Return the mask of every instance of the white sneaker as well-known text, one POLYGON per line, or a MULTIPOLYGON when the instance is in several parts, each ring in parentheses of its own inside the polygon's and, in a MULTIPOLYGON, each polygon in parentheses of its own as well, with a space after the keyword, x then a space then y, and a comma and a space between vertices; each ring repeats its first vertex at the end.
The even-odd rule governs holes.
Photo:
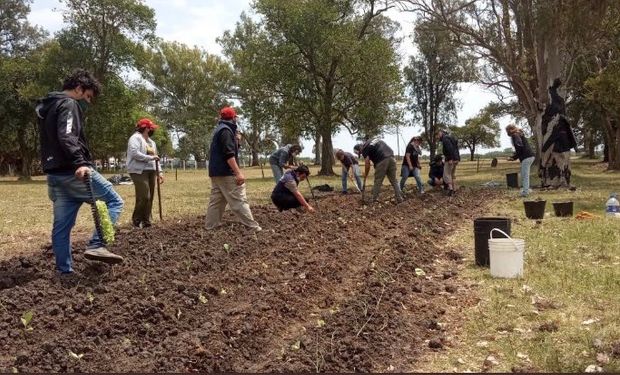
POLYGON ((100 248, 88 249, 84 252, 84 258, 91 260, 98 261, 110 264, 118 264, 123 262, 123 258, 120 256, 113 253, 109 251, 104 247, 98 247, 100 248))

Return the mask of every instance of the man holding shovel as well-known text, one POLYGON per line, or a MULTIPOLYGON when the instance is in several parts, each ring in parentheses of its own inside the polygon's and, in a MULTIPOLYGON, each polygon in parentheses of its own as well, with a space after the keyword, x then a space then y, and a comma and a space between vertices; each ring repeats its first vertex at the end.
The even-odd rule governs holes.
POLYGON ((135 207, 132 216, 132 222, 134 227, 141 228, 151 227, 151 215, 156 183, 163 184, 163 174, 158 169, 159 158, 156 145, 151 137, 159 126, 155 124, 148 118, 142 118, 137 122, 134 134, 129 138, 127 152, 127 170, 134 184, 136 200, 135 207))
MULTIPOLYGON (((115 224, 123 209, 123 200, 114 190, 112 184, 94 169, 90 151, 84 133, 84 112, 93 98, 97 96, 100 90, 100 83, 87 71, 78 69, 65 79, 61 92, 52 92, 38 102, 36 109, 40 134, 41 160, 43 171, 47 174, 48 194, 53 203, 52 247, 54 252, 57 270, 61 273, 68 274, 73 273, 70 234, 75 222, 80 206, 85 202, 91 202, 93 197, 104 202, 107 207, 112 223, 115 224), (87 188, 85 181, 90 181, 91 193, 87 188)), ((112 264, 122 262, 123 258, 107 250, 96 230, 83 255, 88 259, 112 264)))
POLYGON ((355 186, 359 192, 361 192, 362 186, 359 164, 356 157, 352 154, 344 151, 338 148, 335 154, 336 159, 340 161, 342 165, 342 194, 348 194, 347 183, 347 179, 351 178, 352 181, 354 175, 356 182, 355 186))
POLYGON ((377 138, 374 138, 362 144, 355 145, 354 149, 357 154, 363 156, 365 160, 364 183, 364 190, 366 186, 366 180, 370 170, 371 160, 375 170, 374 183, 372 193, 372 202, 377 202, 383 180, 387 176, 394 190, 396 202, 399 203, 404 200, 399 184, 396 178, 396 162, 393 151, 385 142, 377 138))

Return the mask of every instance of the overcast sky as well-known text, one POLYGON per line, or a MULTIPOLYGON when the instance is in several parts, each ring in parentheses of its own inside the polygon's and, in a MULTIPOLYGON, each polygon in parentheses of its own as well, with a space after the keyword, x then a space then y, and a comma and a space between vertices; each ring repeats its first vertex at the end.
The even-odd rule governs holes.
MULTIPOLYGON (((155 9, 157 24, 157 35, 166 40, 176 41, 206 49, 210 53, 221 54, 221 49, 216 40, 223 32, 233 28, 242 12, 251 13, 250 0, 147 0, 146 4, 155 9)), ((33 0, 29 19, 32 23, 41 26, 52 34, 64 26, 61 12, 62 4, 57 0, 33 0)), ((494 100, 494 96, 476 85, 466 84, 457 96, 463 104, 457 115, 457 125, 463 125, 465 120, 473 116, 490 101, 494 100)), ((414 53, 413 42, 409 36, 413 27, 413 14, 394 11, 388 15, 401 24, 401 35, 403 39, 399 52, 403 62, 408 61, 408 56, 414 53)), ((345 130, 335 136, 333 142, 335 147, 351 151, 356 141, 345 130)), ((404 149, 404 141, 421 132, 421 128, 407 127, 401 129, 400 150, 401 156, 404 149)), ((387 134, 383 139, 397 152, 396 135, 387 134)), ((310 156, 313 144, 312 140, 305 140, 302 156, 310 156)), ((511 146, 510 141, 502 130, 501 135, 501 149, 511 146)), ((504 118, 499 121, 502 129, 511 119, 504 118)))

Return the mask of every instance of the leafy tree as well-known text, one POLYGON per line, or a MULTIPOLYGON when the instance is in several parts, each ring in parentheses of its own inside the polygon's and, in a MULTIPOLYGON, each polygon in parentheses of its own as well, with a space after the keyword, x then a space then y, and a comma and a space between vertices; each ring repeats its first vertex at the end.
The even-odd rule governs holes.
POLYGON ((66 50, 70 47, 79 53, 78 60, 82 65, 92 71, 101 81, 105 82, 109 72, 118 73, 124 68, 133 67, 139 54, 141 44, 155 39, 154 32, 156 27, 155 14, 153 9, 145 5, 139 0, 62 0, 66 4, 67 9, 64 15, 65 22, 69 23, 69 28, 60 32, 59 39, 66 50))
POLYGON ((359 0, 355 1, 310 0, 293 2, 285 0, 259 0, 254 3, 254 8, 263 18, 258 32, 244 32, 242 23, 232 35, 245 35, 244 39, 224 38, 227 54, 232 55, 245 47, 250 39, 259 39, 252 42, 264 47, 252 62, 256 67, 256 85, 245 86, 251 91, 255 88, 264 87, 273 99, 276 109, 271 115, 283 135, 310 136, 321 142, 321 165, 320 174, 333 174, 333 152, 332 137, 341 126, 347 126, 354 134, 370 127, 378 128, 392 120, 385 116, 393 113, 386 109, 399 99, 392 93, 397 92, 400 80, 395 52, 394 24, 381 15, 396 5, 394 1, 359 0), (363 105, 375 104, 374 112, 361 110, 363 105))
POLYGON ((571 30, 577 25, 587 25, 596 28, 601 11, 614 2, 581 0, 575 0, 568 3, 561 0, 526 0, 522 1, 494 0, 467 1, 461 0, 409 0, 402 3, 409 5, 409 10, 416 11, 422 20, 431 21, 450 32, 452 39, 465 48, 478 59, 478 81, 495 90, 500 98, 505 97, 506 92, 511 94, 509 99, 516 98, 536 138, 536 151, 540 151, 542 139, 542 114, 549 101, 547 89, 555 78, 568 76, 572 62, 580 55, 571 50, 574 35, 571 30))
POLYGON ((440 124, 452 122, 456 114, 457 102, 454 95, 458 88, 458 83, 467 79, 470 68, 467 64, 468 59, 451 39, 450 33, 440 28, 432 22, 421 22, 416 27, 414 35, 419 54, 418 56, 411 56, 409 64, 404 70, 409 100, 409 108, 413 113, 415 123, 421 125, 425 139, 429 145, 431 158, 435 155, 437 145, 436 132, 440 124))
POLYGON ((465 126, 459 127, 451 127, 454 135, 459 139, 460 143, 469 149, 470 153, 470 160, 474 161, 475 152, 477 147, 487 147, 491 148, 500 146, 499 138, 500 130, 499 122, 493 118, 491 111, 485 108, 479 112, 479 114, 465 121, 465 126))
POLYGON ((209 134, 216 124, 216 120, 220 109, 229 103, 226 98, 230 95, 233 75, 230 66, 220 57, 208 53, 196 47, 192 48, 177 42, 160 42, 153 51, 145 51, 144 58, 139 65, 142 76, 152 85, 153 106, 158 117, 162 119, 178 137, 181 150, 179 155, 194 154, 197 160, 205 160, 210 139, 209 134))
POLYGON ((20 179, 30 179, 33 163, 36 157, 38 133, 33 107, 33 100, 41 89, 36 80, 43 69, 42 60, 44 49, 43 44, 45 33, 41 30, 30 25, 25 18, 30 11, 29 1, 17 0, 8 0, 0 3, 0 147, 0 168, 5 160, 12 166, 19 166, 20 179))

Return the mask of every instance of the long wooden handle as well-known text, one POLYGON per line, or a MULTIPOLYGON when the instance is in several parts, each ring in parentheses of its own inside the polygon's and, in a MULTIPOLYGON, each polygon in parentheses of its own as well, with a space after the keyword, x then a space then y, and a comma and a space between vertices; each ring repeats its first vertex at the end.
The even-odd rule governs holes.
POLYGON ((160 178, 160 167, 159 162, 157 159, 155 163, 156 167, 156 173, 157 189, 158 199, 159 217, 161 222, 163 220, 162 209, 161 192, 159 176, 160 178))

